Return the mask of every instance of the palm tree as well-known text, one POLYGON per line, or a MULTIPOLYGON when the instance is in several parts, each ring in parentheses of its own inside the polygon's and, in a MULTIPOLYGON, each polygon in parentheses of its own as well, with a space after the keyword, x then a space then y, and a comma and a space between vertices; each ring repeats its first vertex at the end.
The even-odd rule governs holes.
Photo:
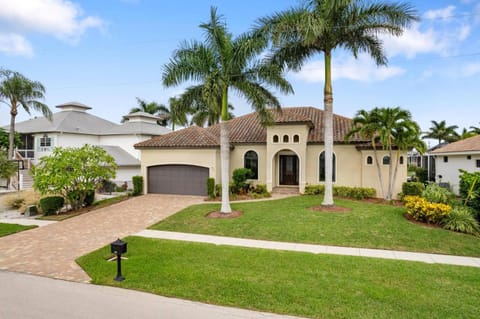
POLYGON ((182 104, 182 99, 175 97, 171 97, 169 100, 169 107, 161 104, 158 111, 158 115, 161 119, 159 124, 166 127, 170 122, 173 132, 175 129, 175 125, 180 125, 184 126, 188 124, 187 115, 188 108, 185 108, 182 104))
POLYGON ((386 65, 387 61, 379 35, 388 34, 395 36, 400 36, 405 28, 418 19, 415 11, 411 5, 404 3, 369 2, 358 0, 306 0, 305 6, 287 10, 259 20, 256 31, 262 34, 270 35, 274 46, 271 60, 294 71, 300 70, 304 63, 317 53, 323 53, 325 68, 324 99, 324 133, 325 155, 325 193, 322 205, 329 206, 334 205, 332 187, 333 123, 333 96, 331 74, 331 60, 334 49, 341 48, 351 52, 355 58, 362 52, 366 52, 373 58, 377 65, 386 65))
POLYGON ((383 197, 388 200, 391 200, 393 195, 393 185, 395 185, 399 164, 400 152, 405 151, 414 147, 421 153, 425 152, 426 147, 424 142, 420 138, 420 128, 418 124, 412 120, 410 112, 397 107, 393 108, 374 108, 370 112, 363 110, 358 111, 352 122, 352 128, 346 135, 347 140, 357 133, 362 137, 370 139, 373 148, 376 167, 383 197), (384 150, 388 150, 390 160, 387 189, 385 193, 382 172, 378 158, 377 145, 379 142, 384 150), (394 150, 396 150, 396 161, 392 164, 394 150))
POLYGON ((443 140, 443 142, 453 142, 459 140, 459 135, 455 130, 459 127, 456 125, 447 126, 445 119, 439 122, 432 120, 432 127, 423 136, 424 140, 426 138, 438 139, 438 144, 441 144, 443 140))
POLYGON ((467 128, 463 128, 462 131, 463 132, 459 135, 459 139, 461 140, 475 136, 479 134, 474 130, 467 130, 467 128))
POLYGON ((221 121, 220 126, 222 202, 221 213, 231 213, 229 198, 229 132, 227 122, 229 118, 228 105, 228 95, 231 90, 245 98, 259 114, 262 119, 267 119, 269 114, 267 107, 280 108, 280 101, 270 92, 269 87, 274 87, 284 94, 293 92, 290 84, 284 79, 281 68, 276 65, 262 63, 258 57, 264 50, 268 43, 264 37, 250 34, 243 34, 235 38, 228 32, 227 27, 221 16, 217 15, 216 8, 212 7, 210 11, 210 22, 200 24, 200 28, 204 31, 205 41, 183 42, 163 70, 163 84, 167 87, 175 86, 186 81, 194 81, 203 86, 202 97, 211 110, 221 110, 221 121))
POLYGON ((15 126, 15 119, 18 113, 20 105, 29 115, 31 109, 41 112, 47 119, 52 120, 52 113, 48 106, 40 102, 39 99, 44 99, 45 89, 43 85, 39 82, 30 80, 21 74, 10 70, 2 70, 0 72, 0 77, 2 80, 0 83, 0 102, 4 103, 10 107, 10 113, 11 117, 10 124, 9 139, 8 158, 13 160, 14 154, 15 126))
POLYGON ((480 134, 480 127, 472 126, 470 126, 470 131, 476 134, 480 134))
MULTIPOLYGON (((166 107, 163 105, 153 101, 151 102, 147 102, 144 100, 137 97, 136 98, 138 106, 130 109, 129 114, 137 113, 138 112, 142 112, 154 115, 158 113, 162 107, 166 107)), ((127 120, 124 116, 121 121, 123 123, 127 120)))

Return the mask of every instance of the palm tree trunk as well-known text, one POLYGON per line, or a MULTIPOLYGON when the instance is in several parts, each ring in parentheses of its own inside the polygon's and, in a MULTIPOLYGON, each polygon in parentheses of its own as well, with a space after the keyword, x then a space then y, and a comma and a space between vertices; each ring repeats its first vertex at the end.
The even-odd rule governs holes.
POLYGON ((229 184, 230 180, 229 175, 229 158, 230 154, 229 139, 228 114, 228 86, 224 90, 222 97, 222 121, 220 124, 220 138, 221 160, 222 201, 221 208, 221 213, 231 213, 231 210, 229 198, 230 191, 229 190, 229 184))
POLYGON ((375 141, 372 142, 374 152, 374 156, 377 169, 378 176, 380 185, 380 187, 382 194, 382 198, 385 198, 385 191, 383 183, 383 179, 382 172, 378 158, 378 155, 375 144, 375 141))
MULTIPOLYGON (((387 200, 391 200, 392 198, 392 163, 393 159, 392 155, 392 149, 390 145, 389 150, 389 155, 390 159, 389 164, 389 176, 388 183, 387 200)), ((390 143, 391 145, 391 142, 390 143)))
POLYGON ((322 206, 334 206, 333 195, 333 184, 332 180, 333 172, 332 162, 333 154, 333 96, 331 78, 331 51, 326 51, 324 55, 325 63, 325 75, 324 98, 324 111, 323 115, 324 119, 324 136, 325 158, 325 192, 322 206))
MULTIPOLYGON (((399 163, 400 151, 398 148, 396 156, 395 167, 392 180, 391 181, 390 187, 392 192, 393 192, 393 188, 397 177, 399 163)), ((392 196, 393 199, 393 194, 391 194, 392 196)))
POLYGON ((10 160, 14 158, 14 147, 15 127, 15 120, 16 116, 18 113, 16 103, 15 101, 12 101, 11 110, 10 114, 11 114, 10 126, 9 133, 9 140, 8 159, 10 160))

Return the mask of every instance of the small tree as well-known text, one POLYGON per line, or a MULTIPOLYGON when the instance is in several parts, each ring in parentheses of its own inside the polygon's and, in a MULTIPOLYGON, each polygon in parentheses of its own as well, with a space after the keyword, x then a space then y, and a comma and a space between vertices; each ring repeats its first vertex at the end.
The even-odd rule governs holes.
POLYGON ((17 172, 17 164, 8 160, 7 152, 3 150, 0 149, 0 178, 7 179, 9 178, 17 172))
POLYGON ((106 151, 99 147, 86 144, 80 148, 55 148, 50 156, 41 158, 39 164, 32 169, 32 174, 34 181, 33 187, 43 195, 50 194, 60 194, 70 203, 73 209, 79 209, 84 202, 88 192, 96 189, 101 186, 102 181, 114 178, 117 166, 112 156, 106 153, 106 151))

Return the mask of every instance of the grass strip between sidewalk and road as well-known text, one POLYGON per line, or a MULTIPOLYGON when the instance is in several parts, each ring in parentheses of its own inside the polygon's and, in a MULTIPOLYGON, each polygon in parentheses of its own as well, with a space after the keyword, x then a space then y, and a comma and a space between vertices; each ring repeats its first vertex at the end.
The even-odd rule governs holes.
POLYGON ((212 219, 204 217, 210 212, 220 210, 220 204, 204 204, 191 206, 150 227, 150 229, 254 239, 341 246, 408 251, 480 257, 480 238, 450 231, 437 227, 415 224, 404 218, 405 208, 401 207, 341 199, 335 199, 336 205, 351 208, 349 212, 321 212, 312 210, 311 207, 321 205, 322 198, 318 196, 298 196, 284 199, 231 204, 233 210, 243 211, 242 217, 230 219, 212 219))
POLYGON ((128 244, 127 260, 122 260, 123 274, 127 279, 122 282, 115 282, 116 263, 105 261, 111 255, 109 245, 78 259, 78 263, 89 275, 94 283, 144 291, 162 295, 198 301, 206 303, 315 318, 477 318, 480 293, 478 288, 479 268, 357 257, 290 252, 163 240, 137 237, 132 236, 125 239, 128 244))
POLYGON ((12 224, 0 223, 0 237, 6 236, 23 231, 31 229, 38 227, 39 226, 32 225, 34 226, 27 226, 16 224, 12 224))

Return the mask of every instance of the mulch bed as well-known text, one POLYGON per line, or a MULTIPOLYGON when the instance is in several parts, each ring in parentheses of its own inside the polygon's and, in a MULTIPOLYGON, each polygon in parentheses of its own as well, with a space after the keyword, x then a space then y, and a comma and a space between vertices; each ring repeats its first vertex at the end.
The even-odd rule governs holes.
POLYGON ((228 219, 241 217, 243 214, 243 212, 239 211, 233 211, 230 213, 223 213, 219 211, 213 211, 215 212, 211 212, 206 215, 207 218, 218 219, 228 219))
POLYGON ((332 206, 314 206, 310 208, 310 209, 314 211, 325 212, 337 213, 348 212, 352 210, 353 209, 345 207, 339 206, 334 205, 332 206))

